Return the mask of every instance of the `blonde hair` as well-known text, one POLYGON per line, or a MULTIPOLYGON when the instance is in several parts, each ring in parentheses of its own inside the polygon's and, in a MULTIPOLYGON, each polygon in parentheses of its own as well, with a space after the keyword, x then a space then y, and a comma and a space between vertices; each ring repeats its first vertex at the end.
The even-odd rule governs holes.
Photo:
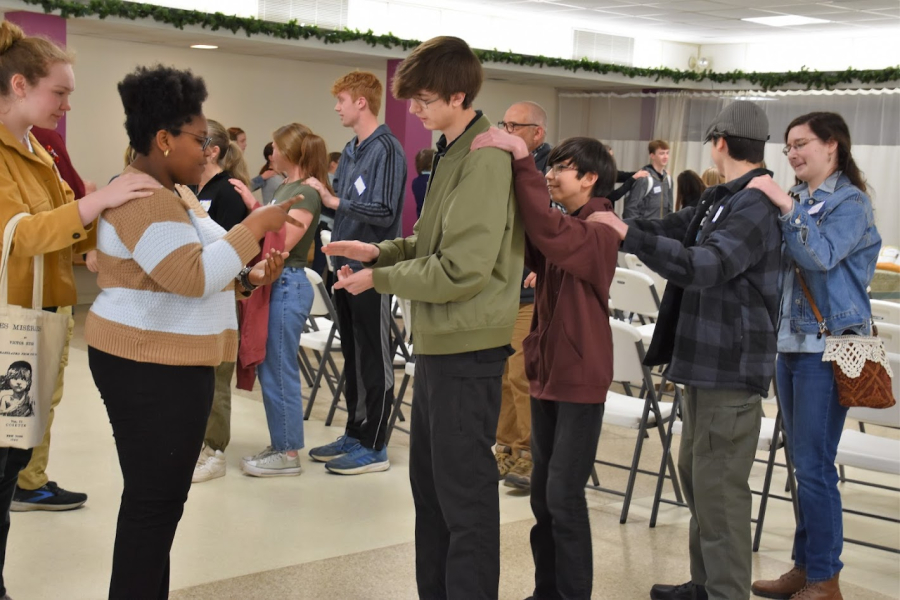
POLYGON ((718 171, 716 167, 711 167, 705 170, 701 176, 702 180, 707 187, 715 186, 724 183, 724 178, 718 171))
POLYGON ((249 170, 240 148, 237 143, 231 140, 229 133, 220 122, 208 118, 207 123, 208 136, 212 139, 211 145, 220 149, 217 163, 220 168, 249 186, 250 182, 249 170))
POLYGON ((292 123, 281 127, 273 133, 273 141, 278 150, 288 161, 302 169, 306 177, 316 177, 329 191, 333 191, 328 181, 328 158, 327 147, 323 139, 314 133, 306 126, 298 123, 292 123))
POLYGON ((128 145, 124 152, 124 166, 127 167, 137 158, 137 153, 131 145, 128 145))
POLYGON ((0 96, 7 97, 11 92, 10 79, 17 74, 21 74, 29 84, 33 86, 37 84, 39 80, 47 76, 52 65, 58 63, 70 64, 74 62, 74 56, 51 41, 41 37, 27 36, 20 27, 8 21, 4 20, 0 26, 0 96))

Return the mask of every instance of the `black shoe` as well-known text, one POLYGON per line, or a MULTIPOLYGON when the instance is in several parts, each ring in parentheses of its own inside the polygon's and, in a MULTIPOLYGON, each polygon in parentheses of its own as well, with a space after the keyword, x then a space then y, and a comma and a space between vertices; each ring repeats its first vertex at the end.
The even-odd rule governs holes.
POLYGON ((654 584, 650 593, 651 600, 708 600, 708 596, 704 586, 688 582, 677 586, 661 584, 654 584))
POLYGON ((14 495, 10 510, 14 512, 37 511, 63 511, 77 509, 87 502, 87 495, 83 493, 70 492, 60 488, 55 482, 51 481, 35 490, 25 490, 17 486, 14 495))

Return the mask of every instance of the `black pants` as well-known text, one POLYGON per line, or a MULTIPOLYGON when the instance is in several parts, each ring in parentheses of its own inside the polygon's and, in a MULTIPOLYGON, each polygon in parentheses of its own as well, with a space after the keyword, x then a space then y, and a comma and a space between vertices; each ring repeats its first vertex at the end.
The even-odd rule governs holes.
POLYGON ((416 359, 409 459, 410 479, 416 510, 415 544, 416 550, 416 574, 419 597, 424 600, 449 599, 480 600, 497 598, 499 585, 499 509, 497 467, 493 452, 500 406, 502 374, 511 349, 506 347, 453 355, 430 356, 418 355, 416 359))
POLYGON ((3 578, 3 569, 5 565, 5 560, 10 523, 10 509, 14 494, 19 473, 30 461, 32 454, 32 449, 24 450, 4 447, 0 449, 0 473, 2 473, 2 480, 0 480, 0 510, 3 516, 3 520, 0 524, 0 598, 6 594, 5 582, 3 578))
POLYGON ((533 468, 531 482, 531 506, 537 521, 531 532, 531 543, 535 566, 535 600, 566 599, 590 599, 593 581, 591 532, 585 495, 585 485, 590 475, 597 449, 604 410, 604 404, 582 404, 539 400, 531 397, 533 468))
POLYGON ((124 485, 118 518, 109 596, 110 600, 154 600, 168 598, 169 574, 169 553, 191 484, 193 469, 202 444, 215 388, 215 371, 213 367, 173 366, 137 362, 114 356, 89 347, 89 364, 95 382, 105 403, 115 439, 124 485))
POLYGON ((391 297, 370 290, 355 296, 343 290, 334 290, 334 302, 342 338, 341 342, 346 374, 345 394, 348 412, 346 434, 359 440, 364 447, 380 450, 384 447, 386 429, 394 399, 394 382, 393 355, 391 351, 391 297))

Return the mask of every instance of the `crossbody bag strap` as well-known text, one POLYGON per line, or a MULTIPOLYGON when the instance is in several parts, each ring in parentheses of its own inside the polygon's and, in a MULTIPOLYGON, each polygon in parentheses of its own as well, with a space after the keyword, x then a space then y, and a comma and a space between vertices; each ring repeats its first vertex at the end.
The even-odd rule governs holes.
POLYGON ((819 333, 817 337, 821 338, 822 334, 830 335, 830 333, 827 329, 823 318, 810 292, 799 268, 795 268, 795 272, 801 286, 815 316, 819 326, 819 333))

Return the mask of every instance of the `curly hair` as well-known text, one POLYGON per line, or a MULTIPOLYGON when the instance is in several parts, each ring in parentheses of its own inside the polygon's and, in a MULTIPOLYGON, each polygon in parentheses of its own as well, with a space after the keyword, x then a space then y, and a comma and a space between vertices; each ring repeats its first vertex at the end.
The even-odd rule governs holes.
POLYGON ((118 89, 126 115, 125 127, 132 147, 139 153, 145 155, 149 153, 152 141, 158 131, 167 130, 176 134, 180 133, 180 127, 202 113, 202 105, 208 95, 204 80, 188 71, 158 65, 153 67, 139 67, 132 73, 126 76, 118 85, 118 89))

